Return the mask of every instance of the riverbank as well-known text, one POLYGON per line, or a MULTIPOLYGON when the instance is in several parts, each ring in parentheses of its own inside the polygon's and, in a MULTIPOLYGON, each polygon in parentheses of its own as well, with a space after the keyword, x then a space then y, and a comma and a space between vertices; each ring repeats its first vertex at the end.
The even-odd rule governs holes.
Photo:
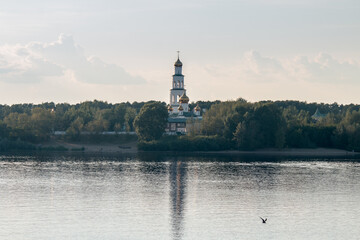
POLYGON ((360 153, 359 152, 355 152, 338 149, 321 148, 307 149, 309 148, 302 149, 298 149, 293 148, 289 149, 263 149, 251 151, 236 151, 238 150, 231 151, 233 150, 227 151, 208 151, 207 153, 227 154, 234 155, 257 155, 262 156, 260 155, 273 156, 302 156, 307 157, 305 156, 319 157, 342 156, 356 156, 360 155, 360 153))
MULTIPOLYGON (((225 150, 227 151, 192 151, 187 153, 192 153, 215 154, 234 155, 254 155, 279 156, 308 156, 319 157, 342 156, 359 156, 360 154, 359 152, 355 152, 338 149, 320 148, 306 148, 302 149, 290 148, 288 149, 262 149, 251 151, 225 150)), ((62 146, 70 151, 82 151, 88 153, 128 153, 135 154, 139 152, 149 152, 147 151, 139 151, 137 145, 136 141, 121 144, 107 143, 90 144, 88 143, 72 143, 60 141, 56 141, 48 144, 44 144, 43 147, 54 147, 54 148, 62 146)))
POLYGON ((135 141, 120 144, 110 143, 98 143, 94 144, 90 143, 73 143, 61 141, 55 141, 53 142, 47 143, 42 145, 41 147, 47 149, 55 149, 61 147, 68 150, 69 151, 80 151, 90 153, 138 153, 137 142, 135 141))

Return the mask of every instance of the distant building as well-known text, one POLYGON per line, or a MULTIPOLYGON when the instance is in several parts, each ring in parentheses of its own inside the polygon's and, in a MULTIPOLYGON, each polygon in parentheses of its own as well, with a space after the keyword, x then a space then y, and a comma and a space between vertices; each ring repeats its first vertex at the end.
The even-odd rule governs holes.
POLYGON ((170 91, 170 103, 168 106, 168 110, 169 116, 166 131, 169 134, 186 134, 192 126, 202 120, 201 113, 201 108, 197 105, 194 109, 190 109, 189 104, 189 98, 186 94, 186 90, 184 86, 184 76, 182 73, 182 67, 183 65, 178 56, 178 58, 174 65, 175 67, 175 73, 172 80, 172 87, 170 91))
POLYGON ((314 122, 316 122, 322 119, 328 115, 326 114, 322 114, 317 107, 316 111, 311 117, 314 122))

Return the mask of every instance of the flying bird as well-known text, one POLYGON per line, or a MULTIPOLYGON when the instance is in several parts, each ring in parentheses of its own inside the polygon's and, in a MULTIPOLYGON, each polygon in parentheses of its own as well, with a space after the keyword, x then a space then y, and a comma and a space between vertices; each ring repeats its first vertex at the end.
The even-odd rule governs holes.
POLYGON ((262 221, 262 223, 266 223, 267 219, 268 218, 263 219, 261 216, 260 218, 262 221))

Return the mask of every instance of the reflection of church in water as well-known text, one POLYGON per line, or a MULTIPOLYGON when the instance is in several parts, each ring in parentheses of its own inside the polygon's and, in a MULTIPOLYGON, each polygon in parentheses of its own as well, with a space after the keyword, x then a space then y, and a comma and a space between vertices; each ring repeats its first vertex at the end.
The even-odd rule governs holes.
POLYGON ((202 120, 200 107, 198 105, 192 109, 190 109, 189 102, 189 98, 186 94, 186 91, 184 83, 184 76, 182 73, 182 63, 180 60, 178 54, 178 58, 174 65, 175 67, 175 74, 173 75, 172 86, 170 93, 170 103, 168 107, 168 111, 169 115, 166 131, 169 134, 185 134, 190 131, 191 128, 197 127, 199 121, 202 120))
POLYGON ((184 210, 185 201, 186 181, 186 164, 181 161, 175 160, 171 162, 170 169, 170 197, 171 215, 172 237, 173 240, 180 240, 182 237, 184 231, 183 226, 184 210))

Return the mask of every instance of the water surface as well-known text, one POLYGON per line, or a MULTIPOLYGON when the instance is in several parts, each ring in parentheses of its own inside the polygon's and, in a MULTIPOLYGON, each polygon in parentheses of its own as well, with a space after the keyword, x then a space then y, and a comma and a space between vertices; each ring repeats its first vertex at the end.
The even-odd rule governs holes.
POLYGON ((53 155, 7 155, 0 155, 0 239, 183 239, 358 239, 360 234, 360 225, 358 219, 360 212, 360 162, 355 159, 287 159, 217 156, 183 156, 156 154, 150 154, 129 156, 53 155), (259 216, 268 218, 267 224, 262 224, 259 216))

